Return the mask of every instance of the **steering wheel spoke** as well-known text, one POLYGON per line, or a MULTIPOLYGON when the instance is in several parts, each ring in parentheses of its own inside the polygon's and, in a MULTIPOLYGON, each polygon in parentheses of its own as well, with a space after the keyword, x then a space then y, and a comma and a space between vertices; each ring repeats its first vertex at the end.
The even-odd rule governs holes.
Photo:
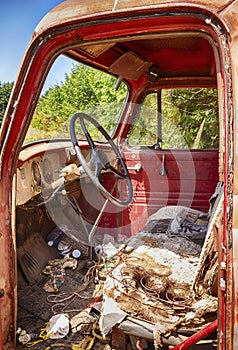
POLYGON ((129 172, 120 152, 118 148, 113 141, 104 128, 94 119, 86 114, 82 113, 77 113, 71 118, 70 125, 70 132, 72 141, 77 157, 85 172, 102 194, 104 196, 110 201, 116 205, 122 207, 128 206, 132 200, 133 194, 133 189, 131 180, 129 172), (127 184, 127 190, 128 192, 127 197, 124 201, 116 197, 103 186, 99 180, 100 175, 103 170, 110 170, 116 175, 117 179, 126 180, 127 184), (85 120, 94 125, 98 129, 108 142, 116 156, 119 164, 122 169, 122 171, 117 170, 114 166, 111 165, 106 153, 103 149, 97 148, 85 124, 85 120), (82 129, 85 135, 87 141, 91 149, 91 155, 89 165, 86 161, 83 155, 79 145, 77 141, 75 129, 75 123, 78 118, 82 129))
POLYGON ((93 170, 94 170, 95 174, 96 177, 100 177, 98 176, 100 175, 102 170, 106 170, 110 164, 106 155, 102 150, 95 147, 96 148, 92 149, 90 161, 90 165, 93 170))
POLYGON ((124 179, 126 178, 126 174, 124 174, 116 169, 116 168, 109 164, 108 169, 109 169, 120 179, 124 179))

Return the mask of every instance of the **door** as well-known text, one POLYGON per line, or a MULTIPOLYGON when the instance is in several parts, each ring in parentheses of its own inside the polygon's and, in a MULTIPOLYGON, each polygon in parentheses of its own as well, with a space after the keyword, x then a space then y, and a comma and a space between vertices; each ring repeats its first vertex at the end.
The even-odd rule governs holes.
POLYGON ((133 205, 123 212, 122 222, 123 230, 133 234, 142 228, 149 216, 160 208, 168 205, 185 206, 207 212, 209 208, 209 199, 213 193, 219 178, 218 173, 218 161, 219 131, 217 93, 216 89, 200 88, 181 88, 179 89, 168 89, 149 92, 145 95, 133 121, 124 146, 124 155, 130 172, 134 187, 134 198, 133 205))

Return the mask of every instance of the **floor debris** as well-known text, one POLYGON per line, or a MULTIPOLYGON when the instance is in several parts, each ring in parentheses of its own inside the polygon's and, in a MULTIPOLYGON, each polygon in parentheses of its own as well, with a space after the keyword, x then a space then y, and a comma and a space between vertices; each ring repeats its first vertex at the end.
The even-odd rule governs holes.
MULTIPOLYGON (((144 230, 129 239, 125 244, 117 245, 108 237, 98 245, 98 256, 97 261, 91 261, 71 258, 68 254, 59 259, 51 259, 42 270, 41 278, 37 278, 34 283, 28 285, 18 284, 22 287, 19 291, 18 332, 17 336, 18 342, 17 349, 25 349, 31 347, 36 350, 61 349, 84 350, 95 349, 102 350, 121 349, 115 342, 115 332, 122 332, 123 336, 119 337, 124 350, 143 349, 153 350, 165 344, 176 346, 186 339, 179 331, 184 329, 189 330, 200 329, 216 319, 217 305, 217 297, 208 293, 205 289, 202 295, 197 295, 193 284, 199 264, 199 256, 201 252, 201 246, 182 235, 175 235, 168 232, 161 232, 151 221, 152 229, 147 225, 144 230)), ((162 224, 169 224, 166 217, 162 224)))

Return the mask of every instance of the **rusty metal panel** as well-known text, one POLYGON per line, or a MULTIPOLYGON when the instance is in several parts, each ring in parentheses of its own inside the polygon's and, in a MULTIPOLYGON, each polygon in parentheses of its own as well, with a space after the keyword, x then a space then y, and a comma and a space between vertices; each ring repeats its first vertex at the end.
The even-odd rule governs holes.
POLYGON ((41 21, 38 25, 35 30, 35 35, 36 35, 42 32, 47 28, 51 28, 60 24, 65 23, 69 23, 77 20, 82 19, 93 17, 100 15, 107 14, 113 11, 114 5, 114 0, 97 1, 97 0, 90 1, 74 0, 69 0, 63 2, 56 7, 47 14, 41 21))
MULTIPOLYGON (((154 0, 110 0, 100 1, 94 0, 90 1, 76 0, 66 0, 50 11, 42 20, 36 28, 35 35, 39 34, 48 28, 52 28, 60 24, 73 22, 81 19, 92 18, 96 16, 103 16, 119 12, 128 12, 132 11, 151 10, 152 8, 165 9, 165 7, 171 8, 181 6, 181 9, 188 9, 194 7, 201 8, 209 12, 218 13, 227 7, 231 2, 227 0, 190 0, 185 7, 185 2, 182 0, 176 1, 154 0)), ((233 16, 234 19, 237 16, 233 16)), ((230 7, 228 7, 229 12, 230 7)))
MULTIPOLYGON (((238 348, 238 297, 238 283, 237 279, 234 279, 234 285, 232 286, 234 289, 234 304, 232 305, 234 309, 235 312, 234 317, 234 326, 233 324, 234 330, 234 349, 237 348, 238 348)), ((233 236, 234 254, 233 261, 234 267, 233 265, 234 273, 236 276, 238 272, 238 265, 237 256, 238 246, 238 229, 234 229, 233 232, 233 236)))
POLYGON ((133 0, 119 0, 116 9, 120 9, 139 8, 155 7, 176 6, 183 5, 183 7, 199 6, 211 11, 211 10, 215 11, 219 8, 225 6, 231 2, 227 0, 200 0, 202 1, 196 0, 192 0, 186 3, 182 0, 173 1, 149 0, 142 0, 138 2, 139 1, 133 0))
POLYGON ((222 17, 225 21, 226 22, 229 29, 229 33, 233 36, 237 36, 238 30, 238 15, 237 17, 238 9, 238 3, 237 1, 233 1, 231 5, 225 7, 219 11, 219 16, 223 16, 222 17))

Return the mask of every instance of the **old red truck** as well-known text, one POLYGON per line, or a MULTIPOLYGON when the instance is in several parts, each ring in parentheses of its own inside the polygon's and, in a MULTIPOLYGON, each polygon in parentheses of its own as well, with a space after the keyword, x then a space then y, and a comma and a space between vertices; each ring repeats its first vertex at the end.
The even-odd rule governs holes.
POLYGON ((233 349, 238 349, 238 221, 237 217, 238 169, 238 2, 231 0, 136 0, 112 0, 98 1, 66 0, 46 14, 36 28, 22 62, 1 127, 0 198, 0 349, 50 349, 54 348, 95 349, 233 349), (55 77, 57 68, 69 67, 67 61, 73 62, 73 72, 79 72, 78 90, 70 89, 70 74, 57 85, 60 93, 65 88, 60 108, 42 109, 42 100, 56 90, 48 85, 48 76, 55 77))

